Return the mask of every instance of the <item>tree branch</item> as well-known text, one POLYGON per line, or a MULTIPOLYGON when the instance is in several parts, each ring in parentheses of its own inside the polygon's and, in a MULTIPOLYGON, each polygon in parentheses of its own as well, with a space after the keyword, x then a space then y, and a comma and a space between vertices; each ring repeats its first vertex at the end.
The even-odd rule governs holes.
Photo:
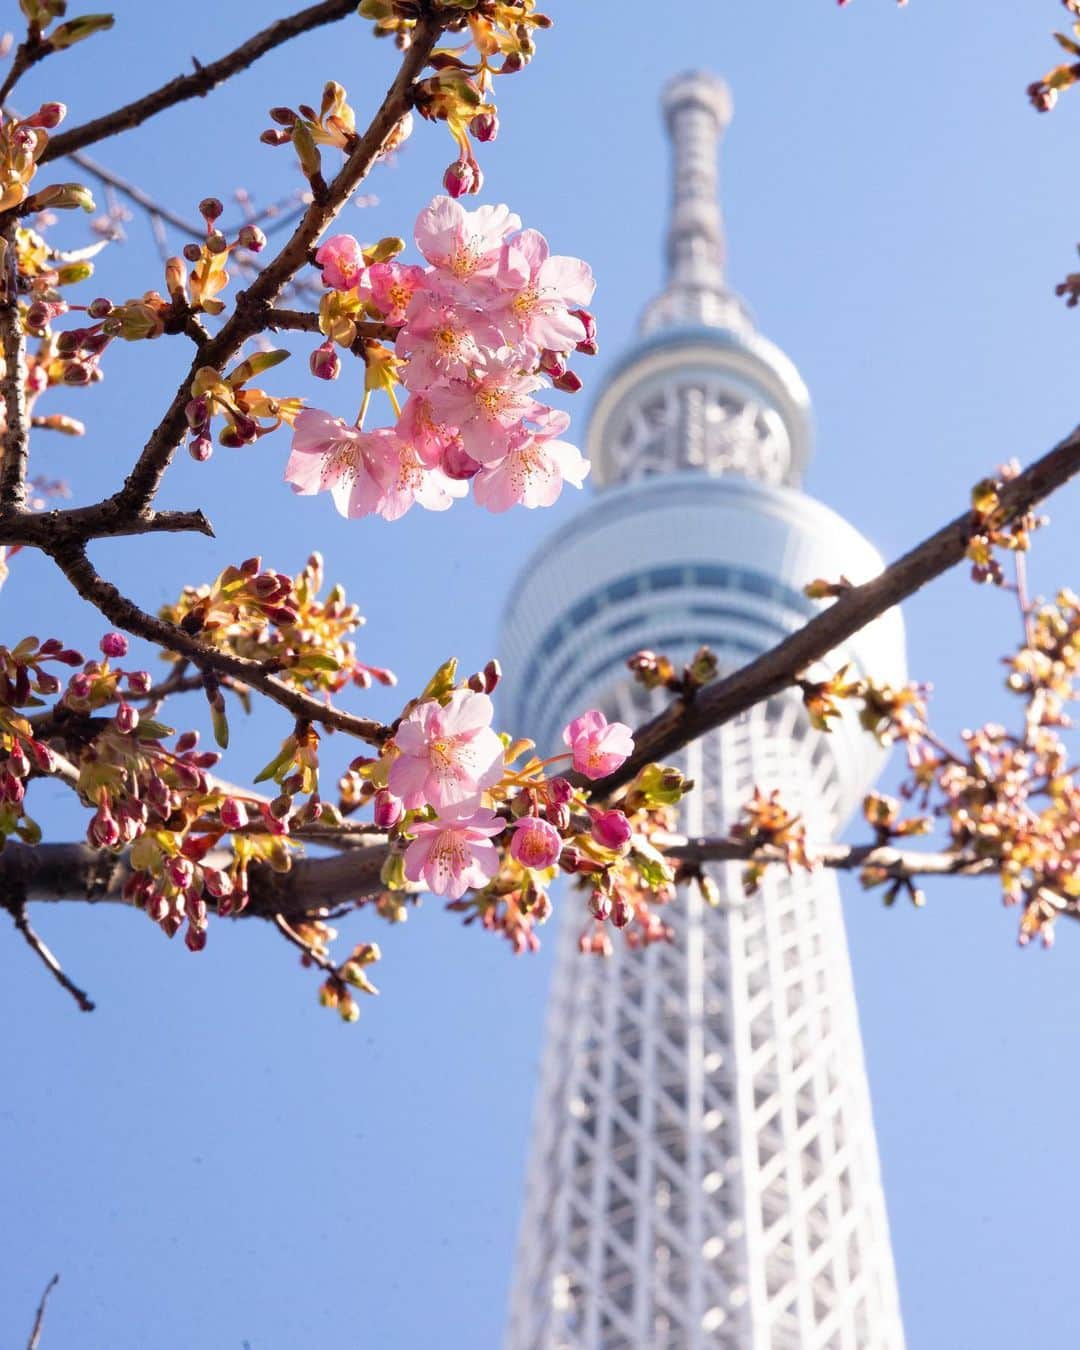
MULTIPOLYGON (((278 308, 270 308, 265 311, 264 320, 267 327, 276 330, 302 331, 320 333, 320 318, 317 313, 278 308)), ((399 330, 395 326, 375 321, 365 321, 356 324, 357 338, 353 345, 353 350, 359 350, 364 339, 386 340, 393 341, 396 337, 399 330)))
POLYGON ((150 507, 162 478, 186 432, 185 408, 190 398, 190 384, 198 367, 210 366, 219 369, 238 352, 245 341, 265 327, 267 313, 287 283, 309 259, 310 250, 370 170, 396 125, 410 108, 412 84, 423 69, 442 30, 442 21, 429 15, 420 21, 398 72, 375 117, 323 194, 309 205, 289 240, 249 287, 238 295, 235 310, 218 334, 197 355, 167 411, 114 500, 123 515, 139 515, 150 507))
POLYGON ((37 513, 26 513, 0 520, 0 545, 19 545, 33 547, 46 551, 72 543, 80 545, 87 540, 111 537, 130 537, 144 534, 194 532, 214 538, 213 526, 202 511, 150 511, 138 516, 124 515, 111 499, 91 506, 37 513))
POLYGON ((186 657, 202 670, 232 676, 259 690, 295 716, 346 732, 372 744, 379 745, 389 736, 389 729, 379 722, 344 712, 281 680, 261 663, 202 643, 181 628, 166 622, 142 610, 110 583, 100 577, 81 545, 68 545, 46 550, 80 596, 96 607, 116 626, 186 657))
POLYGON ((279 20, 257 33, 226 55, 206 65, 195 62, 196 68, 191 74, 177 77, 143 97, 98 118, 53 137, 42 155, 42 163, 70 154, 120 132, 134 128, 161 112, 189 99, 207 94, 219 84, 248 67, 274 48, 304 33, 346 17, 356 11, 355 0, 324 0, 322 2, 279 20))
POLYGON ((82 1012, 92 1012, 96 1006, 85 992, 66 975, 57 959, 30 925, 26 912, 26 902, 22 895, 16 893, 14 898, 4 900, 3 905, 11 915, 16 928, 31 949, 53 976, 59 985, 73 997, 82 1012))
MULTIPOLYGON (((605 797, 631 780, 646 764, 673 754, 697 738, 792 685, 798 675, 931 580, 962 561, 976 525, 976 517, 969 510, 944 526, 870 581, 844 592, 830 607, 767 652, 731 674, 702 688, 691 701, 677 700, 636 732, 634 754, 612 775, 591 785, 595 800, 605 797)), ((1080 431, 1079 427, 1053 449, 1003 486, 998 495, 1005 521, 1015 520, 1080 471, 1080 431)))
POLYGON ((34 1323, 27 1346, 27 1350, 38 1350, 42 1331, 47 1301, 52 1291, 58 1283, 60 1278, 59 1274, 54 1274, 46 1286, 40 1299, 34 1323))
POLYGON ((16 221, 8 220, 1 233, 4 246, 2 285, 0 292, 0 341, 2 345, 4 368, 0 383, 5 423, 0 449, 0 513, 20 514, 25 508, 27 468, 29 457, 29 426, 25 384, 26 372, 25 336, 19 306, 17 251, 15 241, 16 221))
MULTIPOLYGON (((999 860, 945 851, 902 850, 894 846, 873 843, 864 845, 807 845, 807 853, 813 861, 827 868, 839 870, 854 870, 870 867, 879 869, 891 878, 904 879, 919 876, 955 876, 976 877, 998 872, 999 860)), ((780 847, 767 845, 755 846, 747 841, 721 837, 688 837, 673 835, 667 840, 653 839, 666 856, 692 866, 710 862, 745 861, 786 864, 786 856, 780 847)))

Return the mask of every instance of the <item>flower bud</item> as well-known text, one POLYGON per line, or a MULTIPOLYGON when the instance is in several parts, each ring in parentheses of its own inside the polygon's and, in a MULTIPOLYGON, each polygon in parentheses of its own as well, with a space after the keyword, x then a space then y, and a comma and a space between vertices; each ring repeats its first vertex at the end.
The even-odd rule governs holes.
POLYGON ((65 104, 58 102, 46 102, 32 116, 24 120, 24 125, 42 128, 48 130, 53 129, 63 121, 68 111, 65 104))
POLYGON ((612 904, 610 917, 613 925, 619 929, 625 928, 630 922, 633 916, 633 908, 622 894, 617 894, 612 904))
POLYGON ((207 942, 207 930, 204 923, 198 927, 190 920, 185 935, 185 946, 194 953, 202 951, 205 947, 207 942))
POLYGON ((222 824, 227 830, 237 830, 247 826, 249 819, 244 802, 236 798, 228 797, 224 801, 219 809, 219 813, 222 824))
POLYGON ((387 789, 381 789, 375 794, 373 806, 373 815, 374 823, 377 827, 389 829, 398 824, 404 813, 404 808, 402 800, 387 789))
POLYGON ((312 375, 322 380, 336 380, 341 372, 341 361, 333 342, 328 340, 312 351, 309 358, 309 365, 312 375))
POLYGON ((139 722, 139 714, 136 708, 123 700, 118 706, 114 719, 118 730, 125 735, 135 732, 139 722))
POLYGON ((103 636, 100 642, 100 649, 106 657, 112 659, 125 657, 128 652, 128 639, 120 632, 113 631, 103 636))
POLYGON ((539 358, 539 369, 554 379, 561 378, 565 375, 568 369, 567 365, 566 354, 550 349, 543 349, 539 358))
POLYGON ((557 776, 548 781, 546 788, 549 801, 557 803, 569 803, 573 794, 573 787, 565 777, 557 776))
POLYGON ((594 889, 590 895, 588 903, 588 908, 593 917, 603 922, 611 915, 611 898, 599 889, 594 889))
POLYGON ((201 246, 195 243, 187 243, 182 250, 182 254, 186 260, 193 263, 197 263, 201 258, 202 254, 202 250, 201 246))
POLYGON ((200 463, 205 462, 212 456, 213 450, 212 442, 208 436, 202 435, 193 439, 189 444, 189 453, 194 460, 200 463))
POLYGON ((456 481, 465 481, 474 477, 483 467, 464 450, 459 440, 455 439, 441 451, 439 467, 446 476, 456 481))
POLYGON ((207 197, 200 202, 198 208, 201 215, 211 224, 219 218, 224 213, 224 206, 219 198, 207 197))
POLYGON ((497 136, 499 128, 499 120, 497 114, 494 110, 486 110, 478 113, 472 118, 469 124, 469 130, 476 140, 483 143, 494 141, 497 136))
POLYGON ((561 832, 568 830, 571 822, 571 814, 569 806, 564 803, 549 803, 545 809, 545 817, 555 828, 561 832))
POLYGON ((251 252, 256 253, 260 252, 265 248, 268 241, 266 235, 258 226, 251 224, 246 224, 238 231, 237 242, 239 246, 251 252))
POLYGON ((567 369, 562 375, 552 381, 553 387, 563 392, 570 393, 578 393, 583 387, 583 382, 574 371, 567 369))
POLYGON ((598 811, 592 817, 592 837, 604 847, 618 852, 628 844, 632 833, 630 822, 622 811, 614 809, 605 811, 598 811))
POLYGON ((455 199, 479 190, 479 172, 469 160, 460 159, 450 164, 444 173, 443 184, 448 194, 455 199))

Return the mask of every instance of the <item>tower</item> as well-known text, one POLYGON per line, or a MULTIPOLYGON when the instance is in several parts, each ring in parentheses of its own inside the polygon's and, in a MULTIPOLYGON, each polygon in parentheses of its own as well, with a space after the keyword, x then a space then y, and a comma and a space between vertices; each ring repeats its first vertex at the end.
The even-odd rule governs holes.
MULTIPOLYGON (((508 1350, 900 1350, 903 1335, 836 875, 771 870, 757 896, 744 897, 737 864, 713 869, 723 900, 714 910, 693 887, 670 908, 675 941, 629 951, 618 941, 610 961, 579 955, 577 941, 588 918, 576 894, 564 899, 507 1341, 508 1350)), ((571 717, 593 706, 634 726, 662 702, 631 683, 624 662, 643 646, 685 660, 704 642, 730 671, 772 646, 818 610, 801 588, 814 577, 865 579, 880 569, 880 558, 851 525, 798 489, 811 441, 808 396, 793 364, 760 334, 725 279, 723 232, 716 191, 717 146, 732 111, 727 87, 712 76, 690 73, 669 84, 662 100, 675 163, 665 289, 645 308, 639 339, 608 376, 593 409, 587 443, 599 496, 530 560, 509 601, 502 648, 510 674, 504 720, 548 750, 571 717)), ((688 834, 725 834, 756 786, 774 789, 807 820, 810 840, 830 839, 875 778, 881 755, 872 741, 846 718, 829 736, 812 730, 796 692, 773 698, 686 748, 681 765, 697 786, 682 808, 688 834)), ((896 681, 904 675, 903 630, 891 612, 832 654, 828 663, 896 681)))

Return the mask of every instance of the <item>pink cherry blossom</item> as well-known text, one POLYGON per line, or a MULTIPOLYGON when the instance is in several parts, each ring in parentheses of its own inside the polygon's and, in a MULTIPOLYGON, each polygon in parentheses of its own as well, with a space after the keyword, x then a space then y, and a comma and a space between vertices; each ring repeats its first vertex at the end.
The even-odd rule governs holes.
POLYGON ((292 449, 285 471, 285 479, 300 496, 330 490, 338 512, 344 516, 357 517, 375 513, 385 490, 375 472, 375 461, 369 449, 370 433, 364 433, 326 412, 308 408, 299 414, 294 423, 292 449))
POLYGON ((430 699, 416 706, 401 723, 393 739, 399 753, 389 769, 389 789, 403 800, 408 810, 428 804, 441 811, 445 808, 465 809, 478 805, 483 789, 497 783, 503 772, 503 744, 490 726, 494 708, 490 696, 464 689, 454 690, 445 707, 430 699))
POLYGON ((324 285, 339 290, 350 290, 361 281, 365 266, 361 246, 352 235, 343 234, 331 237, 322 244, 315 254, 315 262, 321 268, 324 285))
POLYGON ((397 422, 397 433, 413 445, 424 462, 430 466, 440 465, 447 448, 455 444, 460 445, 460 438, 455 427, 440 420, 436 415, 429 400, 421 394, 411 394, 407 401, 397 422))
POLYGON ((451 506, 453 497, 463 495, 467 489, 426 465, 414 445, 387 427, 365 433, 320 410, 304 410, 296 419, 291 453, 284 476, 298 494, 307 495, 329 490, 340 515, 355 518, 377 513, 387 520, 399 519, 416 501, 428 510, 443 510, 451 506))
POLYGON ((562 847, 562 840, 559 833, 551 823, 537 816, 529 815, 517 820, 514 825, 510 848, 511 855, 526 868, 541 870, 551 867, 558 860, 562 847))
POLYGON ((479 276, 492 275, 499 264, 502 246, 507 237, 521 228, 521 219, 504 205, 482 206, 469 212, 449 196, 437 196, 418 216, 415 228, 415 244, 428 262, 445 274, 446 281, 461 283, 479 276))
POLYGON ((634 744, 631 728, 620 722, 609 723, 600 710, 590 710, 569 723, 563 732, 563 741, 572 751, 574 769, 591 780, 600 779, 616 771, 633 752, 634 744))
POLYGON ((566 413, 550 411, 541 420, 540 429, 535 431, 522 426, 512 432, 507 442, 508 448, 504 458, 483 468, 475 480, 474 493, 477 503, 495 514, 518 504, 531 508, 552 505, 560 496, 564 481, 580 489, 591 465, 573 445, 555 438, 570 423, 566 413))
POLYGON ((604 811, 596 810, 590 813, 592 818, 592 827, 591 832, 594 839, 604 847, 616 851, 622 850, 628 843, 632 834, 632 828, 626 815, 621 810, 611 809, 604 811))
POLYGON ((409 305, 415 295, 426 283, 427 273, 419 266, 387 262, 374 264, 367 269, 359 286, 359 294, 363 299, 372 301, 379 310, 387 324, 397 325, 404 323, 409 305))
POLYGON ((505 823, 494 811, 479 808, 473 814, 448 816, 429 822, 418 822, 411 827, 416 836, 405 852, 404 867, 407 880, 423 883, 434 893, 458 900, 469 887, 481 887, 497 873, 500 865, 499 852, 490 840, 504 829, 505 823))
POLYGON ((417 294, 410 305, 406 321, 397 336, 397 352, 410 358, 402 379, 410 391, 424 391, 435 385, 446 385, 453 377, 467 379, 470 368, 482 365, 486 353, 500 345, 502 337, 481 311, 457 304, 447 294, 426 290, 417 294))
POLYGON ((539 232, 531 229, 523 231, 506 245, 500 259, 498 280, 507 292, 505 310, 498 316, 507 341, 536 350, 570 351, 587 338, 586 324, 570 311, 586 307, 590 302, 596 286, 590 268, 582 260, 550 254, 547 242, 539 232))
POLYGON ((514 354, 504 347, 467 379, 454 379, 443 385, 433 385, 427 392, 437 416, 458 428, 465 451, 480 464, 489 464, 507 454, 509 433, 526 418, 536 419, 546 411, 531 395, 544 384, 538 376, 522 373, 514 354))

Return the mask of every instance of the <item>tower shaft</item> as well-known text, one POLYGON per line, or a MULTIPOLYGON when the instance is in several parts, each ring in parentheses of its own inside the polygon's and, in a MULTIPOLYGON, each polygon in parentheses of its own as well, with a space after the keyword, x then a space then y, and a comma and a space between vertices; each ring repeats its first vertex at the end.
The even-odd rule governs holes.
MULTIPOLYGON (((849 964, 835 879, 825 872, 768 875, 758 895, 745 898, 737 865, 710 868, 723 898, 715 911, 694 887, 674 915, 675 942, 634 951, 618 945, 611 961, 582 957, 576 948, 583 917, 568 904, 562 924, 507 1347, 518 1350, 899 1350, 903 1344, 849 964)), ((698 786, 684 804, 683 826, 690 834, 719 834, 729 827, 755 786, 781 786, 786 803, 806 809, 815 829, 828 829, 836 806, 836 780, 796 702, 770 703, 690 747, 683 766, 698 786)))

